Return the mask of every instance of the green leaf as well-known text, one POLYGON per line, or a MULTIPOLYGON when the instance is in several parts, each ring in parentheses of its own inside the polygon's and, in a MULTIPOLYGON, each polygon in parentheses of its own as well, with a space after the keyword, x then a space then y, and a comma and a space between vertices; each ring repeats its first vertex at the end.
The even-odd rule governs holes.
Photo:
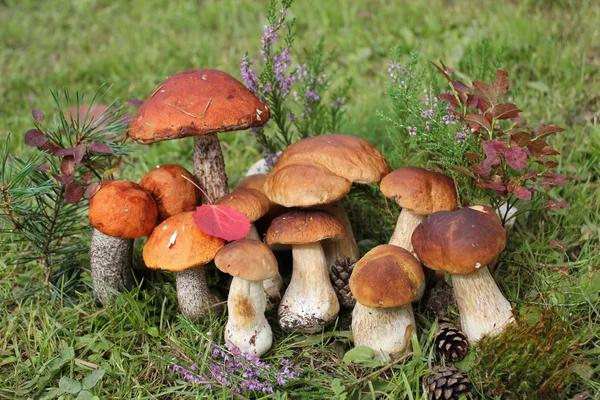
POLYGON ((148 327, 146 331, 150 336, 155 337, 159 337, 160 335, 158 329, 155 327, 148 327))
POLYGON ((372 349, 366 346, 359 346, 350 350, 344 355, 343 362, 347 364, 353 363, 363 365, 369 367, 382 366, 383 362, 374 359, 375 353, 372 349))
POLYGON ((66 377, 62 377, 59 382, 59 388, 70 394, 76 394, 81 391, 82 388, 81 383, 73 379, 66 377))
POLYGON ((99 369, 94 370, 83 379, 83 388, 86 389, 90 389, 94 387, 98 382, 100 382, 105 374, 105 370, 101 368, 97 368, 99 369))
POLYGON ((47 392, 38 398, 38 400, 47 400, 55 398, 65 394, 65 390, 59 388, 55 388, 47 392))
POLYGON ((345 389, 342 379, 338 378, 334 378, 331 384, 331 388, 334 394, 339 398, 345 398, 345 396, 340 396, 344 393, 345 389))
POLYGON ((458 367, 461 371, 468 372, 473 368, 476 363, 476 353, 472 351, 469 351, 465 357, 464 359, 457 363, 456 362, 457 369, 458 367))
POLYGON ((75 354, 73 347, 68 346, 62 348, 57 357, 56 357, 49 362, 46 369, 50 372, 54 372, 59 370, 64 365, 68 362, 74 360, 75 354))
POLYGON ((76 399, 77 400, 90 400, 94 399, 95 396, 90 392, 86 390, 81 390, 83 391, 80 391, 76 399))

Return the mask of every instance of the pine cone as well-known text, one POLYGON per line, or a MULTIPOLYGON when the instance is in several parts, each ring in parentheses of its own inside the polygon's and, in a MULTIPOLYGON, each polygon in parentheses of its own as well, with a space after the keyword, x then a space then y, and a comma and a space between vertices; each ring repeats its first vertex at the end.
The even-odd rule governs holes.
POLYGON ((447 363, 454 363, 462 360, 468 352, 468 341, 466 335, 454 325, 450 323, 444 322, 439 325, 439 331, 436 336, 435 341, 435 346, 436 352, 444 358, 447 363))
POLYGON ((423 384, 428 400, 458 400, 462 395, 468 398, 472 397, 471 389, 472 385, 468 377, 456 368, 452 366, 450 367, 435 367, 430 374, 423 377, 423 384))
POLYGON ((330 273, 330 278, 341 307, 351 309, 355 306, 356 301, 350 290, 349 285, 350 276, 351 276, 355 261, 354 261, 347 257, 343 257, 345 258, 338 260, 332 265, 330 273))

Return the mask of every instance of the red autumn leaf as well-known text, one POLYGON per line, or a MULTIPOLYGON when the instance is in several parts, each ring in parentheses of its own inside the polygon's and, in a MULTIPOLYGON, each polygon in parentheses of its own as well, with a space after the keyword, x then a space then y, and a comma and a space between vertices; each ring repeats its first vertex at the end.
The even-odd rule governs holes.
POLYGON ((539 139, 543 138, 555 133, 562 132, 564 131, 564 129, 553 125, 549 125, 540 129, 536 132, 536 138, 539 139))
POLYGON ((539 157, 545 154, 548 155, 555 155, 560 154, 551 148, 545 140, 536 139, 527 144, 527 147, 531 153, 535 157, 539 157))
POLYGON ((477 95, 474 95, 470 93, 468 93, 467 96, 467 108, 476 108, 478 104, 478 101, 479 99, 477 95))
POLYGON ((60 149, 60 147, 54 143, 47 141, 49 142, 47 142, 41 146, 38 146, 38 150, 42 151, 46 151, 48 154, 52 154, 55 155, 60 149))
POLYGON ((72 182, 73 178, 73 176, 63 175, 65 176, 54 174, 51 175, 59 182, 65 184, 72 182))
POLYGON ((439 99, 448 102, 453 107, 458 107, 458 104, 452 93, 448 92, 444 93, 443 93, 438 96, 439 99))
POLYGON ((449 69, 444 65, 443 61, 440 60, 442 67, 441 67, 436 64, 437 63, 431 62, 434 66, 444 77, 448 82, 451 82, 452 80, 449 74, 453 72, 453 70, 449 69))
POLYGON ((461 93, 465 93, 469 91, 469 87, 467 86, 462 82, 458 80, 453 80, 451 83, 453 87, 456 91, 461 93))
POLYGON ((497 155, 498 153, 503 154, 506 149, 505 145, 502 143, 496 140, 488 140, 483 143, 483 149, 485 153, 488 157, 491 157, 497 155))
POLYGON ((512 141, 518 145, 522 147, 523 147, 530 143, 532 138, 532 137, 529 133, 520 131, 512 134, 511 137, 512 141))
POLYGON ((86 172, 83 177, 80 181, 81 184, 84 185, 88 183, 92 176, 93 175, 89 172, 86 172))
POLYGON ((495 106, 493 110, 493 117, 499 120, 503 120, 507 119, 516 118, 518 117, 520 112, 522 112, 515 104, 509 103, 502 103, 495 106))
POLYGON ((487 103, 491 106, 497 105, 497 96, 494 90, 488 83, 480 81, 475 80, 472 82, 476 91, 481 98, 487 103))
POLYGON ((523 171, 526 166, 528 161, 528 157, 524 150, 520 147, 512 147, 504 150, 504 156, 507 163, 510 167, 519 172, 523 171))
POLYGON ((85 192, 85 196, 88 200, 89 199, 99 190, 101 185, 100 184, 99 182, 93 182, 86 187, 85 192))
POLYGON ((138 108, 143 104, 143 100, 137 99, 138 98, 133 98, 126 101, 126 103, 127 105, 132 106, 138 108))
POLYGON ((248 233, 250 229, 251 223, 250 219, 242 212, 236 209, 230 207, 219 205, 205 205, 196 208, 192 215, 195 223, 200 230, 210 235, 224 239, 228 241, 238 240, 244 238, 248 233))
POLYGON ((66 186, 65 191, 65 201, 68 203, 72 204, 77 203, 84 193, 84 191, 83 187, 74 182, 71 182, 66 186))
POLYGON ((33 146, 37 147, 42 146, 48 142, 48 139, 40 130, 36 129, 31 129, 26 132, 24 136, 24 143, 29 146, 33 146))
POLYGON ((494 81, 494 90, 497 96, 501 96, 508 92, 508 90, 510 86, 510 82, 507 78, 508 76, 508 72, 501 70, 497 70, 496 73, 497 77, 494 81))
POLYGON ((479 114, 472 113, 468 115, 467 115, 465 119, 471 128, 475 129, 479 129, 480 126, 484 128, 487 132, 490 132, 491 128, 491 124, 489 122, 484 116, 479 114))
POLYGON ((39 123, 43 122, 45 118, 45 114, 41 111, 34 109, 32 111, 32 115, 34 119, 37 123, 39 123))
POLYGON ((80 164, 84 156, 85 156, 86 146, 85 144, 79 144, 79 145, 73 148, 73 154, 75 162, 78 166, 80 164))
POLYGON ((523 200, 531 200, 532 196, 532 194, 530 190, 522 186, 518 186, 513 192, 516 197, 523 200))
POLYGON ((470 161, 476 161, 481 159, 482 157, 481 155, 476 153, 470 152, 466 152, 463 154, 466 159, 470 161))
POLYGON ((60 149, 53 154, 57 156, 59 157, 66 156, 72 156, 74 151, 74 148, 72 147, 68 147, 66 148, 60 149))
POLYGON ((94 141, 87 146, 89 150, 93 151, 97 153, 112 154, 113 152, 112 148, 109 146, 103 143, 96 141, 94 141))
POLYGON ((72 177, 75 173, 75 162, 73 156, 65 156, 62 160, 60 166, 60 170, 62 175, 72 177))
POLYGON ((41 164, 36 167, 35 170, 42 172, 49 172, 50 170, 50 166, 48 164, 44 163, 45 164, 41 164))

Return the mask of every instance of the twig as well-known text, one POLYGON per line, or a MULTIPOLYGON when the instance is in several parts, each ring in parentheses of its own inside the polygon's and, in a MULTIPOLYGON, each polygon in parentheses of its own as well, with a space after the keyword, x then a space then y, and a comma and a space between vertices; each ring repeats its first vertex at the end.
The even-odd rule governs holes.
POLYGON ((150 98, 152 98, 164 85, 162 84, 151 94, 150 98))
POLYGON ((186 111, 172 104, 167 104, 167 105, 177 109, 185 114, 190 116, 194 118, 198 118, 199 119, 204 117, 206 113, 208 108, 212 101, 212 97, 210 97, 202 113, 197 116, 186 111))
POLYGON ((400 363, 404 361, 415 354, 412 352, 410 352, 396 360, 393 361, 381 368, 367 375, 355 382, 348 386, 348 388, 352 387, 357 386, 369 380, 373 377, 386 371, 395 365, 400 363))

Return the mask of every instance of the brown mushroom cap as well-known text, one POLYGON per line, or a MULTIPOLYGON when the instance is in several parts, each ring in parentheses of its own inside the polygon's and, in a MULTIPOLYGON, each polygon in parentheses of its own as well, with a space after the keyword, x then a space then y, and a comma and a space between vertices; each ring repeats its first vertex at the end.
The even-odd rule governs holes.
POLYGON ((165 80, 143 104, 139 109, 128 133, 135 141, 146 144, 160 141, 227 131, 241 130, 264 125, 269 118, 269 108, 241 83, 227 73, 216 70, 205 69, 177 73, 165 80))
POLYGON ((264 184, 267 178, 267 174, 255 174, 249 175, 244 177, 237 182, 236 188, 247 188, 251 189, 258 190, 264 193, 264 184))
POLYGON ((333 215, 323 211, 313 210, 307 210, 303 211, 290 211, 274 219, 266 234, 265 241, 266 245, 279 244, 308 244, 318 242, 325 239, 332 238, 342 238, 346 236, 346 231, 342 223, 333 215))
POLYGON ((423 264, 434 270, 444 270, 452 274, 468 274, 479 268, 487 265, 496 258, 506 245, 506 232, 496 215, 467 208, 451 212, 445 211, 435 213, 427 217, 417 228, 412 237, 412 244, 417 255, 423 264))
POLYGON ((224 246, 217 254, 215 258, 215 264, 218 269, 235 277, 252 281, 260 281, 272 278, 276 276, 278 272, 278 266, 277 261, 270 248, 262 242, 251 239, 242 239, 230 243, 224 246))
POLYGON ((253 222, 265 215, 269 209, 270 203, 268 198, 261 192, 257 190, 245 188, 238 188, 229 194, 224 196, 216 202, 216 204, 234 208, 242 212, 253 222))
POLYGON ((375 247, 355 264, 350 280, 350 288, 356 300, 366 307, 380 308, 395 307, 410 303, 416 296, 424 280, 424 273, 418 260, 408 251, 398 246, 386 244, 375 247))
POLYGON ((178 272, 193 268, 202 266, 212 261, 217 253, 225 244, 224 240, 207 234, 199 230, 195 224, 191 212, 185 212, 170 217, 155 227, 143 249, 143 258, 147 267, 153 269, 161 269, 173 272, 178 272))
POLYGON ((200 200, 201 192, 188 180, 196 181, 196 178, 184 168, 177 165, 171 164, 156 167, 147 173, 142 179, 139 184, 144 189, 153 197, 157 204, 160 220, 164 220, 173 215, 188 211, 194 211, 200 200), (187 179, 183 178, 183 174, 187 179))
POLYGON ((380 187, 381 192, 388 198, 392 199, 401 207, 419 215, 429 215, 439 211, 451 211, 457 209, 457 201, 456 190, 452 179, 440 173, 416 167, 405 167, 391 172, 382 179, 380 187))
POLYGON ((317 205, 332 203, 342 198, 350 191, 352 183, 350 180, 332 173, 326 168, 317 164, 289 164, 272 171, 265 182, 264 189, 269 199, 278 204, 288 207, 309 207, 317 205))
POLYGON ((121 180, 107 182, 91 199, 88 214, 90 221, 94 228, 107 235, 115 237, 131 239, 145 236, 151 233, 156 223, 158 213, 156 205, 151 196, 138 185, 132 182, 121 180))

